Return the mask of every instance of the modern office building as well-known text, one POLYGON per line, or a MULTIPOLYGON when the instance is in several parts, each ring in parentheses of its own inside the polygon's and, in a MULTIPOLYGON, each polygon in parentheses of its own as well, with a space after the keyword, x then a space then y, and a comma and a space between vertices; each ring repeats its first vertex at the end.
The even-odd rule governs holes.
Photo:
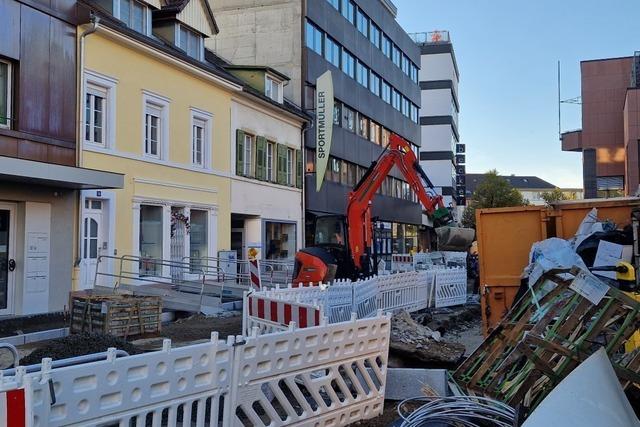
POLYGON ((612 197, 637 194, 640 182, 639 146, 640 142, 640 52, 636 52, 634 56, 581 61, 581 89, 582 129, 562 133, 562 150, 582 152, 583 166, 583 181, 585 198, 604 197, 612 197))
POLYGON ((460 143, 460 137, 458 127, 458 115, 460 108, 458 93, 459 72, 453 47, 448 31, 432 31, 432 32, 409 34, 419 46, 421 58, 420 62, 419 81, 421 92, 421 102, 420 117, 421 133, 420 164, 427 173, 438 193, 443 195, 446 206, 465 206, 465 145, 460 143))
MULTIPOLYGON (((420 63, 420 49, 397 23, 395 6, 388 0, 291 0, 256 2, 252 0, 218 0, 212 4, 220 32, 207 41, 207 47, 234 64, 255 65, 265 64, 292 78, 284 89, 284 96, 313 114, 316 79, 328 69, 332 72, 335 101, 333 135, 329 164, 323 186, 319 192, 315 192, 314 131, 305 132, 305 194, 306 220, 309 224, 315 215, 345 213, 348 194, 372 162, 380 156, 391 132, 399 134, 413 144, 417 153, 420 141, 418 68, 420 63)), ((417 249, 417 231, 422 221, 421 207, 398 171, 393 171, 373 203, 373 216, 377 218, 379 252, 384 254, 403 253, 417 249)))

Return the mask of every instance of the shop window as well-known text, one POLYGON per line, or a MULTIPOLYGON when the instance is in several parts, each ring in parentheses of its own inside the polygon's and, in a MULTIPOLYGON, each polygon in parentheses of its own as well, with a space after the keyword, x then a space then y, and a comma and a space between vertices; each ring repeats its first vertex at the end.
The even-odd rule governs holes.
POLYGON ((139 247, 139 251, 141 259, 139 268, 140 276, 161 276, 161 267, 160 263, 153 260, 161 260, 163 256, 163 216, 162 207, 158 206, 144 205, 140 205, 139 247))
POLYGON ((265 235, 266 259, 286 259, 291 258, 295 255, 296 247, 296 224, 291 223, 271 222, 265 222, 265 235))
POLYGON ((198 210, 192 209, 190 212, 190 228, 189 232, 190 242, 190 259, 195 260, 209 256, 208 255, 208 218, 207 220, 208 212, 203 210, 198 210))

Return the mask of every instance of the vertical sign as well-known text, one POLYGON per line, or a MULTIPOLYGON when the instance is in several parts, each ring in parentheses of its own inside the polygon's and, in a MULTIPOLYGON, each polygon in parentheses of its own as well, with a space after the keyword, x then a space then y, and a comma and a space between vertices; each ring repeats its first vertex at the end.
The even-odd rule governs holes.
POLYGON ((327 71, 317 79, 315 104, 316 108, 316 173, 316 191, 320 191, 324 179, 329 157, 332 138, 334 103, 332 79, 331 72, 327 71))

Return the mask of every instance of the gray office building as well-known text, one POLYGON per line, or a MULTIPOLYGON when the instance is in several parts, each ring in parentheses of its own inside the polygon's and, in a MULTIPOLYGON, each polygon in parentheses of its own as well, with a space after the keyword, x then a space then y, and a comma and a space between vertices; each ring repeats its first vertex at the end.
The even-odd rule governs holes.
MULTIPOLYGON (((229 62, 245 65, 268 65, 291 78, 284 88, 284 97, 313 115, 316 79, 328 69, 332 72, 335 101, 333 136, 329 163, 321 191, 315 192, 315 132, 309 128, 305 134, 305 203, 307 223, 316 215, 345 213, 348 194, 373 161, 382 153, 391 133, 397 133, 414 145, 414 152, 419 153, 420 139, 419 108, 421 95, 418 80, 420 49, 396 21, 396 7, 388 0, 238 0, 216 0, 212 5, 220 33, 207 42, 207 47, 229 62)), ((405 253, 418 248, 417 234, 422 220, 420 204, 399 172, 394 170, 385 182, 373 203, 373 216, 377 218, 378 250, 380 254, 405 253)))

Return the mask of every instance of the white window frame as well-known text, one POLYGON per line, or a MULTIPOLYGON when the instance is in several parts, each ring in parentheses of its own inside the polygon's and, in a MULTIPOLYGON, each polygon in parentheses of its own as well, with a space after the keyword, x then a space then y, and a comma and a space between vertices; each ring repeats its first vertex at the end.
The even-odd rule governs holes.
POLYGON ((244 142, 243 165, 243 175, 246 177, 254 177, 254 164, 253 155, 255 147, 255 136, 254 136, 245 132, 244 137, 244 142))
POLYGON ((185 27, 184 28, 188 33, 192 33, 198 37, 198 57, 194 58, 201 61, 204 60, 204 41, 202 36, 198 34, 193 30, 182 24, 176 24, 175 29, 175 46, 184 52, 188 55, 188 51, 184 50, 180 47, 181 39, 181 28, 185 27))
POLYGON ((190 142, 191 164, 195 167, 211 170, 212 168, 212 159, 211 157, 213 152, 212 147, 212 129, 213 115, 210 113, 203 110, 192 107, 190 110, 191 119, 190 120, 190 142), (203 125, 202 152, 202 163, 198 165, 195 161, 194 156, 194 145, 195 141, 194 128, 198 123, 203 125))
POLYGON ((91 70, 84 69, 84 80, 81 115, 82 131, 82 139, 85 145, 98 148, 107 149, 115 149, 116 121, 116 91, 118 80, 109 76, 104 75, 91 70), (86 107, 85 105, 87 93, 97 94, 102 93, 105 99, 105 104, 103 112, 103 143, 96 143, 85 138, 85 121, 86 107))
POLYGON ((274 155, 276 151, 276 143, 267 140, 266 153, 266 180, 270 182, 275 181, 274 170, 275 172, 274 166, 275 162, 274 161, 274 155))
POLYGON ((12 101, 13 95, 12 90, 13 68, 11 62, 0 59, 0 62, 8 66, 7 73, 7 97, 6 101, 7 108, 6 119, 7 123, 5 124, 0 123, 0 128, 11 128, 12 124, 12 101))
MULTIPOLYGON (((136 2, 142 5, 144 9, 143 34, 150 35, 152 31, 152 21, 151 10, 149 6, 143 2, 138 0, 129 0, 132 2, 136 2)), ((122 21, 121 16, 121 0, 113 0, 113 15, 124 23, 127 27, 132 29, 136 31, 133 27, 130 27, 128 23, 122 21)))
POLYGON ((283 82, 276 79, 266 74, 265 75, 265 95, 271 99, 279 103, 283 103, 283 82), (273 86, 277 86, 277 95, 278 96, 274 97, 272 92, 273 90, 273 86))
POLYGON ((293 186, 294 184, 293 172, 295 161, 294 156, 295 158, 295 151, 293 148, 287 147, 286 158, 286 185, 293 186))
POLYGON ((143 90, 142 102, 141 131, 141 147, 143 156, 149 158, 160 160, 168 160, 169 136, 169 108, 170 102, 169 98, 143 90), (158 155, 147 154, 146 150, 146 119, 147 113, 152 112, 153 108, 159 112, 159 123, 158 155))

